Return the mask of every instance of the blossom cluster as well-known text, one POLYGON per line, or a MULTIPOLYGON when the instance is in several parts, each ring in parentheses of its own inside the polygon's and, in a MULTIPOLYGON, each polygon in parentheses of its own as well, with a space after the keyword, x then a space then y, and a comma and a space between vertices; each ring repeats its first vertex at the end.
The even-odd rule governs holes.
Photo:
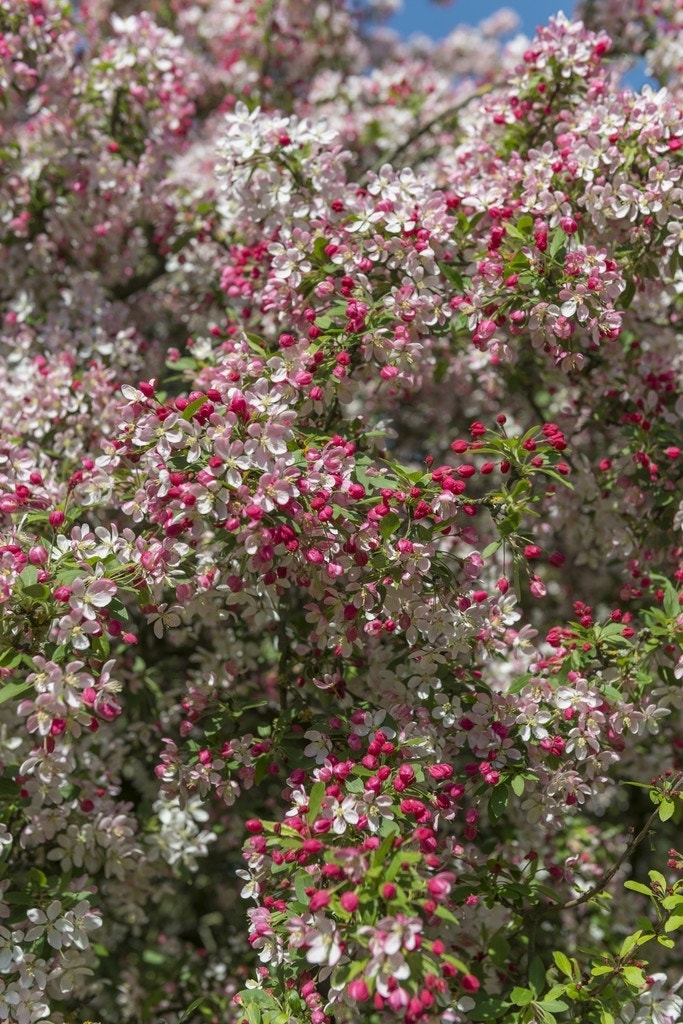
POLYGON ((583 21, 558 15, 525 40, 507 11, 441 42, 398 40, 385 25, 394 3, 347 4, 341 0, 201 0, 118 10, 115 4, 1 0, 0 39, 3 279, 0 302, 0 1019, 16 1024, 125 1021, 377 1024, 681 1021, 679 928, 683 927, 683 859, 675 847, 683 792, 680 683, 683 678, 683 371, 679 312, 683 266, 683 92, 679 83, 680 12, 674 3, 586 3, 583 21), (624 84, 629 52, 645 56, 651 81, 637 91, 624 84))

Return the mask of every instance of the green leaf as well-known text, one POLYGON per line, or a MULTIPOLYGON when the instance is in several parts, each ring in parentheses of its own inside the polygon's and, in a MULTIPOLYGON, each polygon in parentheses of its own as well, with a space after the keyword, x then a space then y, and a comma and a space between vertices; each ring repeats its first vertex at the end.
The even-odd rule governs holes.
POLYGON ((622 968, 620 973, 624 979, 629 985, 640 988, 644 983, 644 975, 642 969, 634 966, 627 966, 622 968))
POLYGON ((626 286, 619 299, 620 304, 623 309, 628 309, 632 302, 635 295, 636 289, 634 280, 628 280, 626 286))
POLYGON ((17 652, 10 648, 7 648, 0 653, 0 665, 6 668, 14 668, 21 662, 24 656, 21 652, 17 652))
POLYGON ((309 796, 307 820, 309 825, 313 823, 317 817, 325 794, 326 785, 323 781, 318 781, 313 785, 309 796))
POLYGON ((43 601, 50 597, 51 590, 45 584, 35 583, 23 588, 23 595, 32 599, 38 602, 43 601))
POLYGON ((664 585, 665 593, 663 604, 663 609, 666 616, 670 619, 677 619, 681 611, 678 592, 668 580, 659 577, 664 585))
POLYGON ((527 674, 517 677, 510 686, 507 692, 512 695, 518 694, 530 682, 531 675, 527 673, 527 674))
POLYGON ((18 797, 19 789, 18 783, 14 780, 9 778, 0 778, 0 801, 10 801, 14 800, 18 797))
MULTIPOLYGON (((357 464, 355 472, 355 481, 361 484, 367 490, 380 490, 388 487, 392 488, 398 485, 397 481, 385 475, 370 475, 362 468, 362 464, 357 464)), ((370 466, 369 459, 366 464, 370 466)))
POLYGON ((46 887, 48 883, 47 877, 44 872, 37 868, 32 868, 28 874, 28 880, 30 885, 42 888, 46 887))
POLYGON ((551 258, 553 258, 557 256, 565 243, 566 236, 564 232, 561 228, 557 228, 552 234, 549 242, 548 251, 551 258))
POLYGON ((490 940, 487 952, 497 966, 503 966, 510 955, 510 945, 505 936, 501 930, 494 935, 490 940))
POLYGON ((513 1003, 518 1006, 525 1006, 532 1002, 534 994, 531 990, 517 986, 511 992, 510 997, 513 1003))
POLYGON ((380 834, 384 839, 388 836, 394 837, 398 834, 398 830, 392 819, 382 818, 379 830, 380 834))
POLYGON ((24 694, 34 690, 33 683, 19 682, 8 683, 0 687, 0 704, 16 698, 24 694))
POLYGON ((531 962, 529 970, 529 982, 536 996, 540 996, 545 987, 545 968, 543 962, 539 956, 535 956, 531 962))
POLYGON ((502 541, 500 538, 493 541, 488 545, 484 549, 481 553, 481 557, 485 559, 489 557, 497 551, 501 545, 502 541))
POLYGON ((259 336, 253 333, 245 332, 250 348, 258 354, 264 357, 268 355, 263 343, 263 339, 259 336))
POLYGON ((566 994, 568 986, 564 984, 555 984, 547 991, 543 997, 543 1005, 553 1001, 566 994))
POLYGON ((193 1001, 181 1015, 178 1019, 178 1024, 183 1024, 183 1022, 189 1018, 194 1011, 196 1009, 205 1002, 206 998, 205 996, 200 996, 193 1001))
POLYGON ((313 247, 313 253, 317 261, 324 262, 327 260, 327 256, 325 252, 328 242, 327 238, 325 236, 321 236, 315 239, 313 247))
POLYGON ((333 977, 333 982, 336 987, 345 985, 363 971, 367 965, 367 959, 351 961, 336 968, 333 977))
POLYGON ((506 234, 510 237, 525 242, 529 241, 533 227, 533 219, 527 215, 520 217, 516 224, 508 223, 505 224, 506 234))
POLYGON ((24 568, 20 574, 19 579, 24 587, 30 586, 36 583, 38 578, 38 571, 36 566, 29 565, 24 568))
POLYGON ((517 797, 521 798, 524 792, 525 788, 525 778, 521 775, 515 775, 511 781, 511 787, 513 792, 517 797))
POLYGON ((679 928, 683 927, 683 914, 674 914, 667 920, 664 926, 666 932, 670 932, 678 929, 679 928))
POLYGON ((400 517, 394 512, 391 512, 382 518, 380 525, 380 534, 383 540, 387 540, 399 527, 401 523, 400 517))
POLYGON ((510 1003, 499 997, 493 996, 484 996, 476 1005, 473 1009, 467 1011, 467 1019, 474 1021, 480 1021, 489 1023, 499 1019, 503 1013, 508 1020, 508 1014, 507 1012, 510 1008, 510 1003))
POLYGON ((565 476, 557 472, 552 468, 544 466, 538 471, 558 482, 568 489, 573 490, 575 485, 565 476))
POLYGON ((643 944, 651 939, 651 935, 643 937, 642 931, 638 930, 625 938, 620 949, 619 956, 621 959, 625 958, 632 949, 643 944))
POLYGON ((460 923, 457 917, 449 910, 444 906, 439 904, 434 912, 436 916, 451 923, 459 925, 460 923))
POLYGON ((675 802, 665 796, 662 800, 659 806, 658 814, 661 821, 668 821, 673 815, 676 808, 675 802))
MULTIPOLYGON (((197 368, 197 360, 191 357, 182 357, 174 362, 166 361, 166 366, 173 370, 178 370, 182 371, 185 370, 195 371, 197 368)), ((176 379, 180 377, 179 373, 176 379)))
POLYGON ((166 963, 166 957, 161 953, 156 950, 147 949, 142 952, 142 960, 146 963, 157 966, 166 963))
POLYGON ((624 628, 623 624, 610 622, 602 626, 595 626, 594 631, 596 639, 603 639, 610 638, 614 640, 619 638, 623 639, 622 633, 624 628))
POLYGON ((294 882, 295 892, 300 903, 307 907, 309 899, 306 893, 307 884, 308 880, 306 876, 302 874, 296 874, 294 882))
POLYGON ((27 907, 35 906, 35 894, 31 894, 27 892, 17 893, 10 890, 4 894, 4 902, 14 907, 27 907))
POLYGON ((553 951, 553 957, 554 961, 561 973, 570 978, 574 978, 574 974, 571 961, 562 951, 553 951))
POLYGON ((207 401, 207 397, 203 395, 189 403, 182 413, 182 418, 188 422, 192 417, 207 401))
MULTIPOLYGON (((372 867, 378 867, 384 863, 389 852, 393 845, 396 830, 392 830, 387 836, 373 854, 372 863, 372 867)), ((402 859, 404 861, 408 858, 404 855, 402 859)))
POLYGON ((673 939, 672 939, 667 936, 661 935, 656 937, 659 944, 667 948, 673 948, 675 944, 673 939))
POLYGON ((650 888, 642 883, 631 880, 627 880, 624 884, 625 888, 640 893, 649 897, 653 895, 650 888))
POLYGON ((503 783, 499 783, 492 789, 489 800, 488 809, 490 818, 493 820, 500 818, 505 811, 508 799, 508 787, 503 783))
POLYGON ((247 1015, 248 1024, 261 1024, 262 1018, 261 1012, 259 1007, 251 1005, 245 1007, 245 1011, 247 1015))
POLYGON ((267 774, 269 766, 272 762, 272 757, 268 754, 262 754, 256 759, 254 771, 254 781, 257 786, 263 781, 267 774))
POLYGON ((464 290, 464 283, 462 275, 458 270, 446 261, 439 261, 439 268, 445 277, 455 286, 458 291, 464 290))

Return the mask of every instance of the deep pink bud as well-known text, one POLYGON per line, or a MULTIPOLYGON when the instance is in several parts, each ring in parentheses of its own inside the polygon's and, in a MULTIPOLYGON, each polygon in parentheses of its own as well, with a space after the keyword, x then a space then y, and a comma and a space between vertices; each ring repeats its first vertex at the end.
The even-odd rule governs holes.
POLYGON ((45 547, 41 545, 36 545, 31 547, 28 554, 28 558, 31 563, 36 566, 45 564, 48 560, 49 555, 45 547))
POLYGON ((316 854, 321 852, 324 848, 324 844, 318 839, 312 838, 305 840, 302 844, 302 850, 308 854, 316 854))
POLYGON ((347 912, 352 913, 358 908, 359 902, 359 898, 355 892, 346 892, 341 895, 340 900, 341 905, 347 912))
POLYGON ((450 894, 452 886, 456 880, 456 876, 451 872, 442 872, 442 873, 429 879, 427 886, 428 892, 434 899, 439 900, 446 898, 450 894))
POLYGON ((309 902, 309 909, 311 913, 314 913, 328 905, 330 901, 330 896, 329 892, 323 890, 319 890, 314 893, 309 902))
POLYGON ((350 998, 358 1002, 364 1002, 370 1000, 370 992, 364 979, 360 978, 350 981, 347 987, 347 992, 350 998))
POLYGON ((467 992, 474 992, 478 991, 480 984, 479 980, 474 975, 468 974, 463 976, 461 980, 462 986, 467 992))

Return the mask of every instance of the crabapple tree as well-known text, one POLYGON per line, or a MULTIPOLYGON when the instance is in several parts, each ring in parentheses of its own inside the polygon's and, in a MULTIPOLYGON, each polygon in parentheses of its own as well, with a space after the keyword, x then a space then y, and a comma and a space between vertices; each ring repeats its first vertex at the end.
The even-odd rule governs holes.
POLYGON ((396 3, 322 0, 153 0, 142 8, 109 0, 0 0, 0 249, 0 1019, 20 1024, 102 1021, 238 1024, 467 1024, 628 1024, 682 1021, 683 856, 676 847, 683 791, 683 435, 683 10, 676 0, 587 0, 571 19, 560 13, 525 39, 509 9, 437 42, 400 40, 386 25, 396 3), (628 86, 634 60, 645 61, 647 85, 628 86))

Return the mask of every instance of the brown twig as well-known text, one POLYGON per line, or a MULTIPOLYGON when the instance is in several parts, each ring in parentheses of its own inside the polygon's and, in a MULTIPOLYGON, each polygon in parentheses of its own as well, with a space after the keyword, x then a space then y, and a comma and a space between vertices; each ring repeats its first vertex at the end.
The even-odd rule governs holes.
MULTIPOLYGON (((622 853, 611 867, 592 888, 578 897, 564 903, 558 903, 543 908, 544 911, 560 912, 574 908, 588 902, 605 890, 620 868, 634 850, 647 835, 659 813, 659 806, 657 806, 647 820, 641 829, 629 842, 622 853)), ((683 773, 671 783, 670 789, 675 791, 683 779, 683 773)))

